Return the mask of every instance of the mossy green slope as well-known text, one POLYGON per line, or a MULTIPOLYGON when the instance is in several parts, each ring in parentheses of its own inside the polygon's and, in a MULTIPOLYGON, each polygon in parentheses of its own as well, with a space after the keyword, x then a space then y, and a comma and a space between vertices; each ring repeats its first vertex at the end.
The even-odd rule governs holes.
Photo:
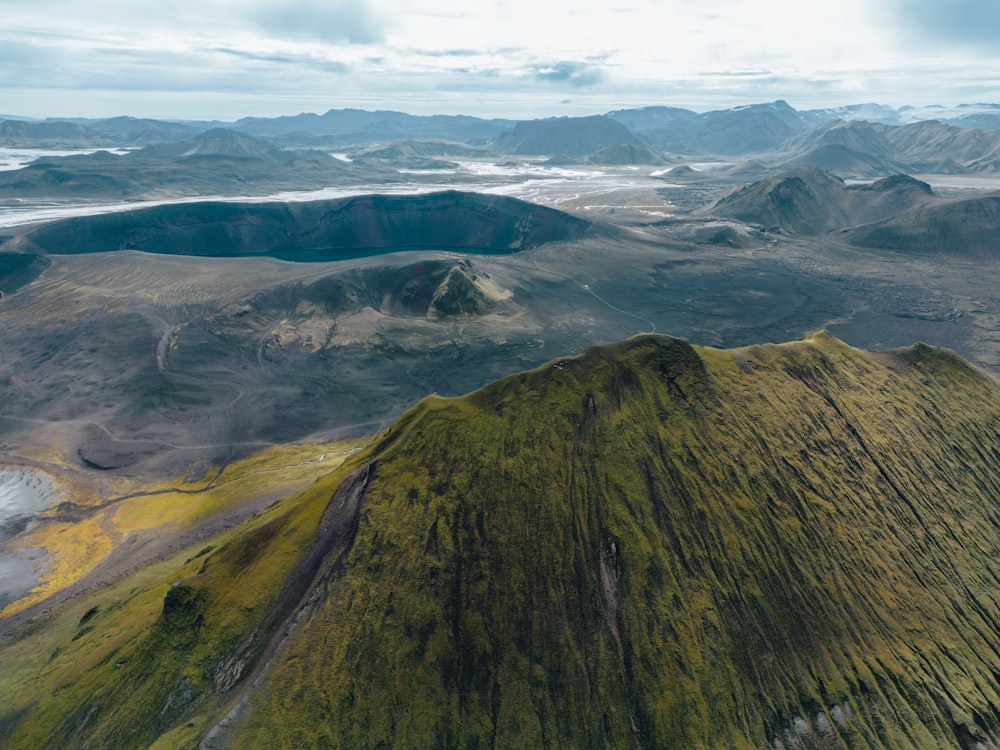
POLYGON ((196 746, 258 666, 275 632, 297 605, 325 560, 316 552, 337 553, 335 543, 318 551, 328 506, 347 471, 335 471, 317 480, 309 489, 280 500, 242 524, 159 561, 92 588, 36 616, 18 630, 3 633, 0 646, 0 745, 5 749, 136 748, 155 746, 164 749, 196 746))
POLYGON ((878 356, 853 349, 824 333, 797 343, 726 351, 695 348, 679 340, 645 335, 501 381, 461 399, 428 398, 406 415, 367 458, 373 467, 351 552, 298 625, 235 725, 214 739, 213 746, 362 748, 990 748, 1000 743, 1000 450, 1000 386, 947 351, 918 346, 878 356))
POLYGON ((1000 385, 949 352, 920 345, 882 355, 862 352, 821 333, 799 342, 726 351, 698 348, 668 337, 644 336, 587 351, 456 399, 425 398, 373 446, 298 495, 286 498, 238 527, 52 608, 0 642, 0 746, 7 748, 638 748, 992 748, 1000 745, 1000 385))

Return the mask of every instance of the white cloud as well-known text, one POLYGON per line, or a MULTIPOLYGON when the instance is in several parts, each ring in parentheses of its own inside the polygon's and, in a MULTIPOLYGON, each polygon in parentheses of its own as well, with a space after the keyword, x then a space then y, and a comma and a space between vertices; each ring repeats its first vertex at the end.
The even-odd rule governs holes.
POLYGON ((983 48, 996 55, 1000 30, 1000 4, 995 0, 911 0, 889 0, 886 13, 898 20, 898 26, 910 41, 938 48, 983 48))
POLYGON ((784 97, 796 106, 842 105, 863 98, 894 104, 1000 98, 998 51, 983 41, 1000 23, 997 0, 890 0, 880 5, 861 0, 816 4, 793 0, 701 0, 632 0, 627 5, 583 4, 575 0, 482 0, 464 7, 449 0, 292 0, 183 0, 157 4, 131 0, 93 0, 86 4, 61 0, 0 0, 0 91, 6 111, 37 115, 119 113, 122 99, 107 92, 132 91, 130 113, 210 117, 251 101, 256 109, 241 114, 275 114, 350 106, 524 116, 604 110, 648 104, 673 104, 703 109, 784 97), (933 31, 938 41, 917 48, 913 44, 933 31))
POLYGON ((282 38, 307 40, 329 43, 346 42, 360 44, 368 44, 383 41, 385 21, 366 4, 357 0, 294 0, 290 2, 270 3, 261 7, 254 8, 251 3, 248 17, 257 22, 265 34, 282 38))

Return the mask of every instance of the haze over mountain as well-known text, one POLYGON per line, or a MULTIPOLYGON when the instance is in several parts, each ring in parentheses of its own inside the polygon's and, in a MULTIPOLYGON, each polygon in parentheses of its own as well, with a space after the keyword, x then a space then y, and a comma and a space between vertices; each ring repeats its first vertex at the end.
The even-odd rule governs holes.
MULTIPOLYGON (((716 184, 715 193, 697 192, 704 205, 731 187, 801 166, 819 167, 842 178, 875 179, 899 173, 951 175, 996 174, 1000 166, 999 134, 930 120, 891 126, 886 108, 872 105, 800 112, 782 100, 701 113, 669 106, 612 111, 608 115, 521 121, 488 120, 461 116, 418 117, 390 111, 330 110, 326 114, 273 118, 244 118, 221 129, 218 123, 177 123, 121 118, 99 121, 4 123, 0 143, 21 148, 129 148, 127 153, 45 154, 23 167, 0 172, 0 198, 123 200, 177 198, 204 195, 260 195, 362 185, 405 185, 412 180, 412 170, 423 172, 423 181, 450 185, 502 181, 505 161, 545 159, 548 166, 618 167, 721 162, 711 175, 699 172, 698 182, 716 184), (497 164, 502 170, 479 169, 468 162, 497 164), (880 120, 824 120, 829 115, 880 120)), ((679 172, 682 182, 691 183, 693 175, 679 172)), ((685 208, 695 208, 695 201, 685 197, 685 208)))
POLYGON ((572 156, 584 156, 610 146, 643 147, 642 141, 626 127, 615 120, 602 116, 579 118, 558 118, 517 123, 511 131, 500 135, 493 146, 500 153, 532 155, 566 154, 572 156))
POLYGON ((755 153, 772 149, 794 135, 803 131, 806 127, 800 114, 785 102, 780 100, 775 102, 704 113, 693 117, 676 120, 664 127, 641 132, 643 136, 651 143, 667 151, 677 153, 702 153, 726 155, 755 153))
POLYGON ((62 120, 40 121, 24 121, 9 119, 0 119, 0 145, 7 147, 48 147, 64 148, 101 146, 108 147, 138 146, 191 137, 203 129, 193 125, 142 118, 122 116, 103 120, 75 122, 62 120))
POLYGON ((401 111, 328 110, 324 115, 304 114, 273 118, 242 118, 232 123, 237 129, 263 136, 273 137, 292 143, 358 146, 403 138, 413 139, 424 138, 452 140, 475 144, 484 144, 515 124, 513 120, 493 119, 489 120, 470 116, 415 116, 401 111))
POLYGON ((1000 142, 996 133, 931 121, 889 125, 888 108, 870 105, 801 112, 780 101, 701 113, 668 106, 613 111, 604 116, 508 121, 459 116, 416 117, 397 112, 345 110, 283 118, 244 118, 221 129, 218 123, 177 123, 121 118, 99 121, 6 123, 1 145, 43 149, 35 162, 0 172, 0 198, 123 200, 179 198, 203 195, 261 195, 363 185, 404 185, 412 181, 412 170, 421 171, 424 181, 450 186, 508 181, 502 170, 522 159, 528 162, 547 157, 547 166, 622 167, 721 163, 712 173, 676 174, 682 183, 715 183, 714 194, 704 190, 682 197, 685 209, 708 203, 733 186, 801 166, 819 167, 842 178, 873 179, 899 173, 951 175, 996 174, 1000 166, 1000 142), (129 152, 66 155, 44 149, 104 149, 114 147, 129 152), (879 121, 823 119, 827 116, 876 117, 879 121), (501 167, 493 172, 475 165, 483 162, 501 167))
POLYGON ((265 191, 302 189, 325 186, 332 182, 347 183, 358 181, 357 170, 325 152, 314 150, 287 150, 270 143, 229 129, 215 128, 186 139, 155 144, 120 155, 104 151, 84 155, 41 157, 20 170, 0 172, 0 196, 16 197, 72 196, 89 200, 126 199, 227 193, 242 194, 249 190, 265 191))
POLYGON ((606 116, 623 124, 630 129, 637 133, 650 133, 665 128, 674 123, 696 117, 698 113, 685 108, 664 106, 650 106, 639 108, 618 110, 606 113, 606 116))
POLYGON ((877 123, 835 121, 808 132, 784 145, 786 149, 797 153, 787 164, 798 166, 815 166, 857 176, 882 175, 887 167, 909 172, 942 174, 972 172, 996 173, 1000 164, 1000 134, 961 128, 938 122, 928 121, 899 126, 890 126, 877 123))

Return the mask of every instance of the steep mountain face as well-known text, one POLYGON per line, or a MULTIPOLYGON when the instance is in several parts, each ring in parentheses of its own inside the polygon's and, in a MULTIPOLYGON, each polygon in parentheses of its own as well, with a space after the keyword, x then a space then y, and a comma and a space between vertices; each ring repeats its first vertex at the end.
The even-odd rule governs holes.
POLYGON ((813 236, 886 218, 935 203, 935 197, 927 184, 905 175, 895 175, 869 184, 848 186, 839 178, 822 170, 806 167, 765 179, 728 194, 700 213, 721 216, 763 226, 767 229, 806 236, 813 236))
POLYGON ((947 351, 919 345, 882 354, 863 353, 821 333, 791 344, 715 351, 663 336, 642 336, 557 361, 457 399, 426 398, 367 450, 306 491, 195 554, 180 552, 174 564, 70 602, 5 640, 0 723, 10 748, 37 747, 250 747, 264 738, 274 748, 524 748, 990 748, 1000 745, 1000 619, 995 562, 1000 551, 1000 384, 947 351), (45 646, 49 666, 24 656, 45 646), (75 679, 59 682, 73 657, 75 679))
POLYGON ((445 115, 417 116, 395 111, 346 109, 330 110, 321 115, 308 113, 274 118, 242 118, 235 123, 235 127, 250 133, 274 137, 289 143, 307 142, 311 139, 328 143, 363 145, 401 138, 444 139, 461 141, 472 144, 482 144, 514 126, 514 120, 484 119, 468 116, 451 116, 445 115))
POLYGON ((786 164, 790 166, 814 166, 860 177, 885 175, 895 171, 942 174, 967 172, 990 173, 996 171, 995 163, 1000 155, 1000 135, 933 121, 920 122, 899 126, 857 121, 835 121, 809 131, 789 141, 783 148, 797 152, 786 164))
POLYGON ((209 202, 165 205, 136 211, 91 216, 47 224, 14 241, 52 254, 75 254, 129 249, 161 254, 224 257, 264 255, 288 260, 321 261, 355 257, 375 250, 408 249, 451 249, 485 252, 515 252, 547 242, 579 237, 589 229, 589 223, 560 211, 502 196, 449 191, 440 193, 406 196, 363 196, 315 202, 259 204, 209 202))
POLYGON ((20 120, 0 119, 0 145, 7 147, 69 146, 88 145, 98 136, 91 129, 77 123, 60 121, 29 122, 20 120))
POLYGON ((967 164, 972 171, 977 171, 974 165, 979 159, 1000 153, 1000 135, 969 128, 961 128, 951 125, 933 121, 927 121, 902 126, 889 132, 890 140, 894 148, 909 160, 915 163, 932 165, 944 158, 963 164, 967 164))
POLYGON ((847 237, 852 244, 861 247, 880 248, 912 253, 947 255, 987 261, 1000 259, 1000 194, 958 201, 904 214, 848 232, 847 237))
POLYGON ((991 446, 1000 422, 1000 388, 950 353, 921 346, 882 355, 864 354, 822 334, 796 344, 729 351, 700 350, 673 339, 642 337, 499 382, 462 400, 427 400, 399 424, 370 459, 371 473, 352 550, 322 604, 304 621, 230 740, 235 748, 255 736, 269 736, 276 746, 385 747, 993 747, 1000 739, 1000 625, 993 560, 999 550, 1000 456, 991 446))
POLYGON ((696 112, 683 108, 664 106, 651 106, 641 108, 625 109, 608 112, 606 116, 623 124, 631 130, 640 134, 657 131, 675 122, 692 118, 697 116, 696 112))
POLYGON ((659 128, 651 128, 643 133, 648 142, 658 147, 674 153, 700 153, 726 155, 750 154, 770 150, 797 134, 805 130, 807 126, 803 116, 783 101, 774 102, 703 113, 693 117, 675 120, 659 128))
POLYGON ((973 128, 985 131, 994 132, 1000 132, 1000 114, 992 113, 983 113, 981 114, 970 114, 954 119, 951 124, 961 127, 973 128))
POLYGON ((567 117, 518 122, 511 131, 503 133, 496 139, 493 148, 497 153, 523 155, 547 155, 564 154, 575 157, 586 156, 610 146, 641 147, 646 146, 633 132, 620 122, 605 116, 567 117))

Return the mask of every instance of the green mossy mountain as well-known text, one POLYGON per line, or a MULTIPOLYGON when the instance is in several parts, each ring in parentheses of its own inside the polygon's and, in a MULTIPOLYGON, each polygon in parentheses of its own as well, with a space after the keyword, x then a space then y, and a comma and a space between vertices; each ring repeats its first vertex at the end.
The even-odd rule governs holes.
POLYGON ((1000 541, 1000 388, 950 353, 922 346, 881 356, 863 354, 822 333, 798 344, 721 351, 697 349, 680 340, 644 336, 507 379, 459 400, 428 399, 402 420, 377 453, 356 539, 345 568, 253 701, 234 745, 265 735, 281 747, 858 747, 989 747, 1000 739, 1000 636, 996 570, 1000 541))
MULTIPOLYGON (((822 332, 790 344, 715 351, 663 336, 639 336, 507 378, 459 399, 426 398, 350 464, 199 559, 189 560, 161 587, 162 606, 137 646, 125 644, 86 673, 106 687, 61 708, 71 732, 45 734, 37 720, 64 698, 40 693, 40 677, 21 678, 35 693, 0 716, 10 747, 124 747, 116 721, 148 726, 128 736, 162 747, 233 747, 321 748, 992 748, 1000 745, 1000 383, 945 350, 919 345, 882 354, 860 351, 822 332), (114 687, 116 658, 124 670, 161 686, 131 692, 114 687), (250 584, 250 569, 259 603, 224 604, 250 584), (260 647, 269 633, 288 633, 274 647, 260 647), (245 659, 237 675, 224 666, 245 659), (114 701, 113 715, 95 695, 114 701)), ((108 605, 81 621, 96 603, 86 598, 65 614, 82 643, 99 640, 108 605)), ((36 622, 4 650, 23 646, 54 625, 36 622)))

